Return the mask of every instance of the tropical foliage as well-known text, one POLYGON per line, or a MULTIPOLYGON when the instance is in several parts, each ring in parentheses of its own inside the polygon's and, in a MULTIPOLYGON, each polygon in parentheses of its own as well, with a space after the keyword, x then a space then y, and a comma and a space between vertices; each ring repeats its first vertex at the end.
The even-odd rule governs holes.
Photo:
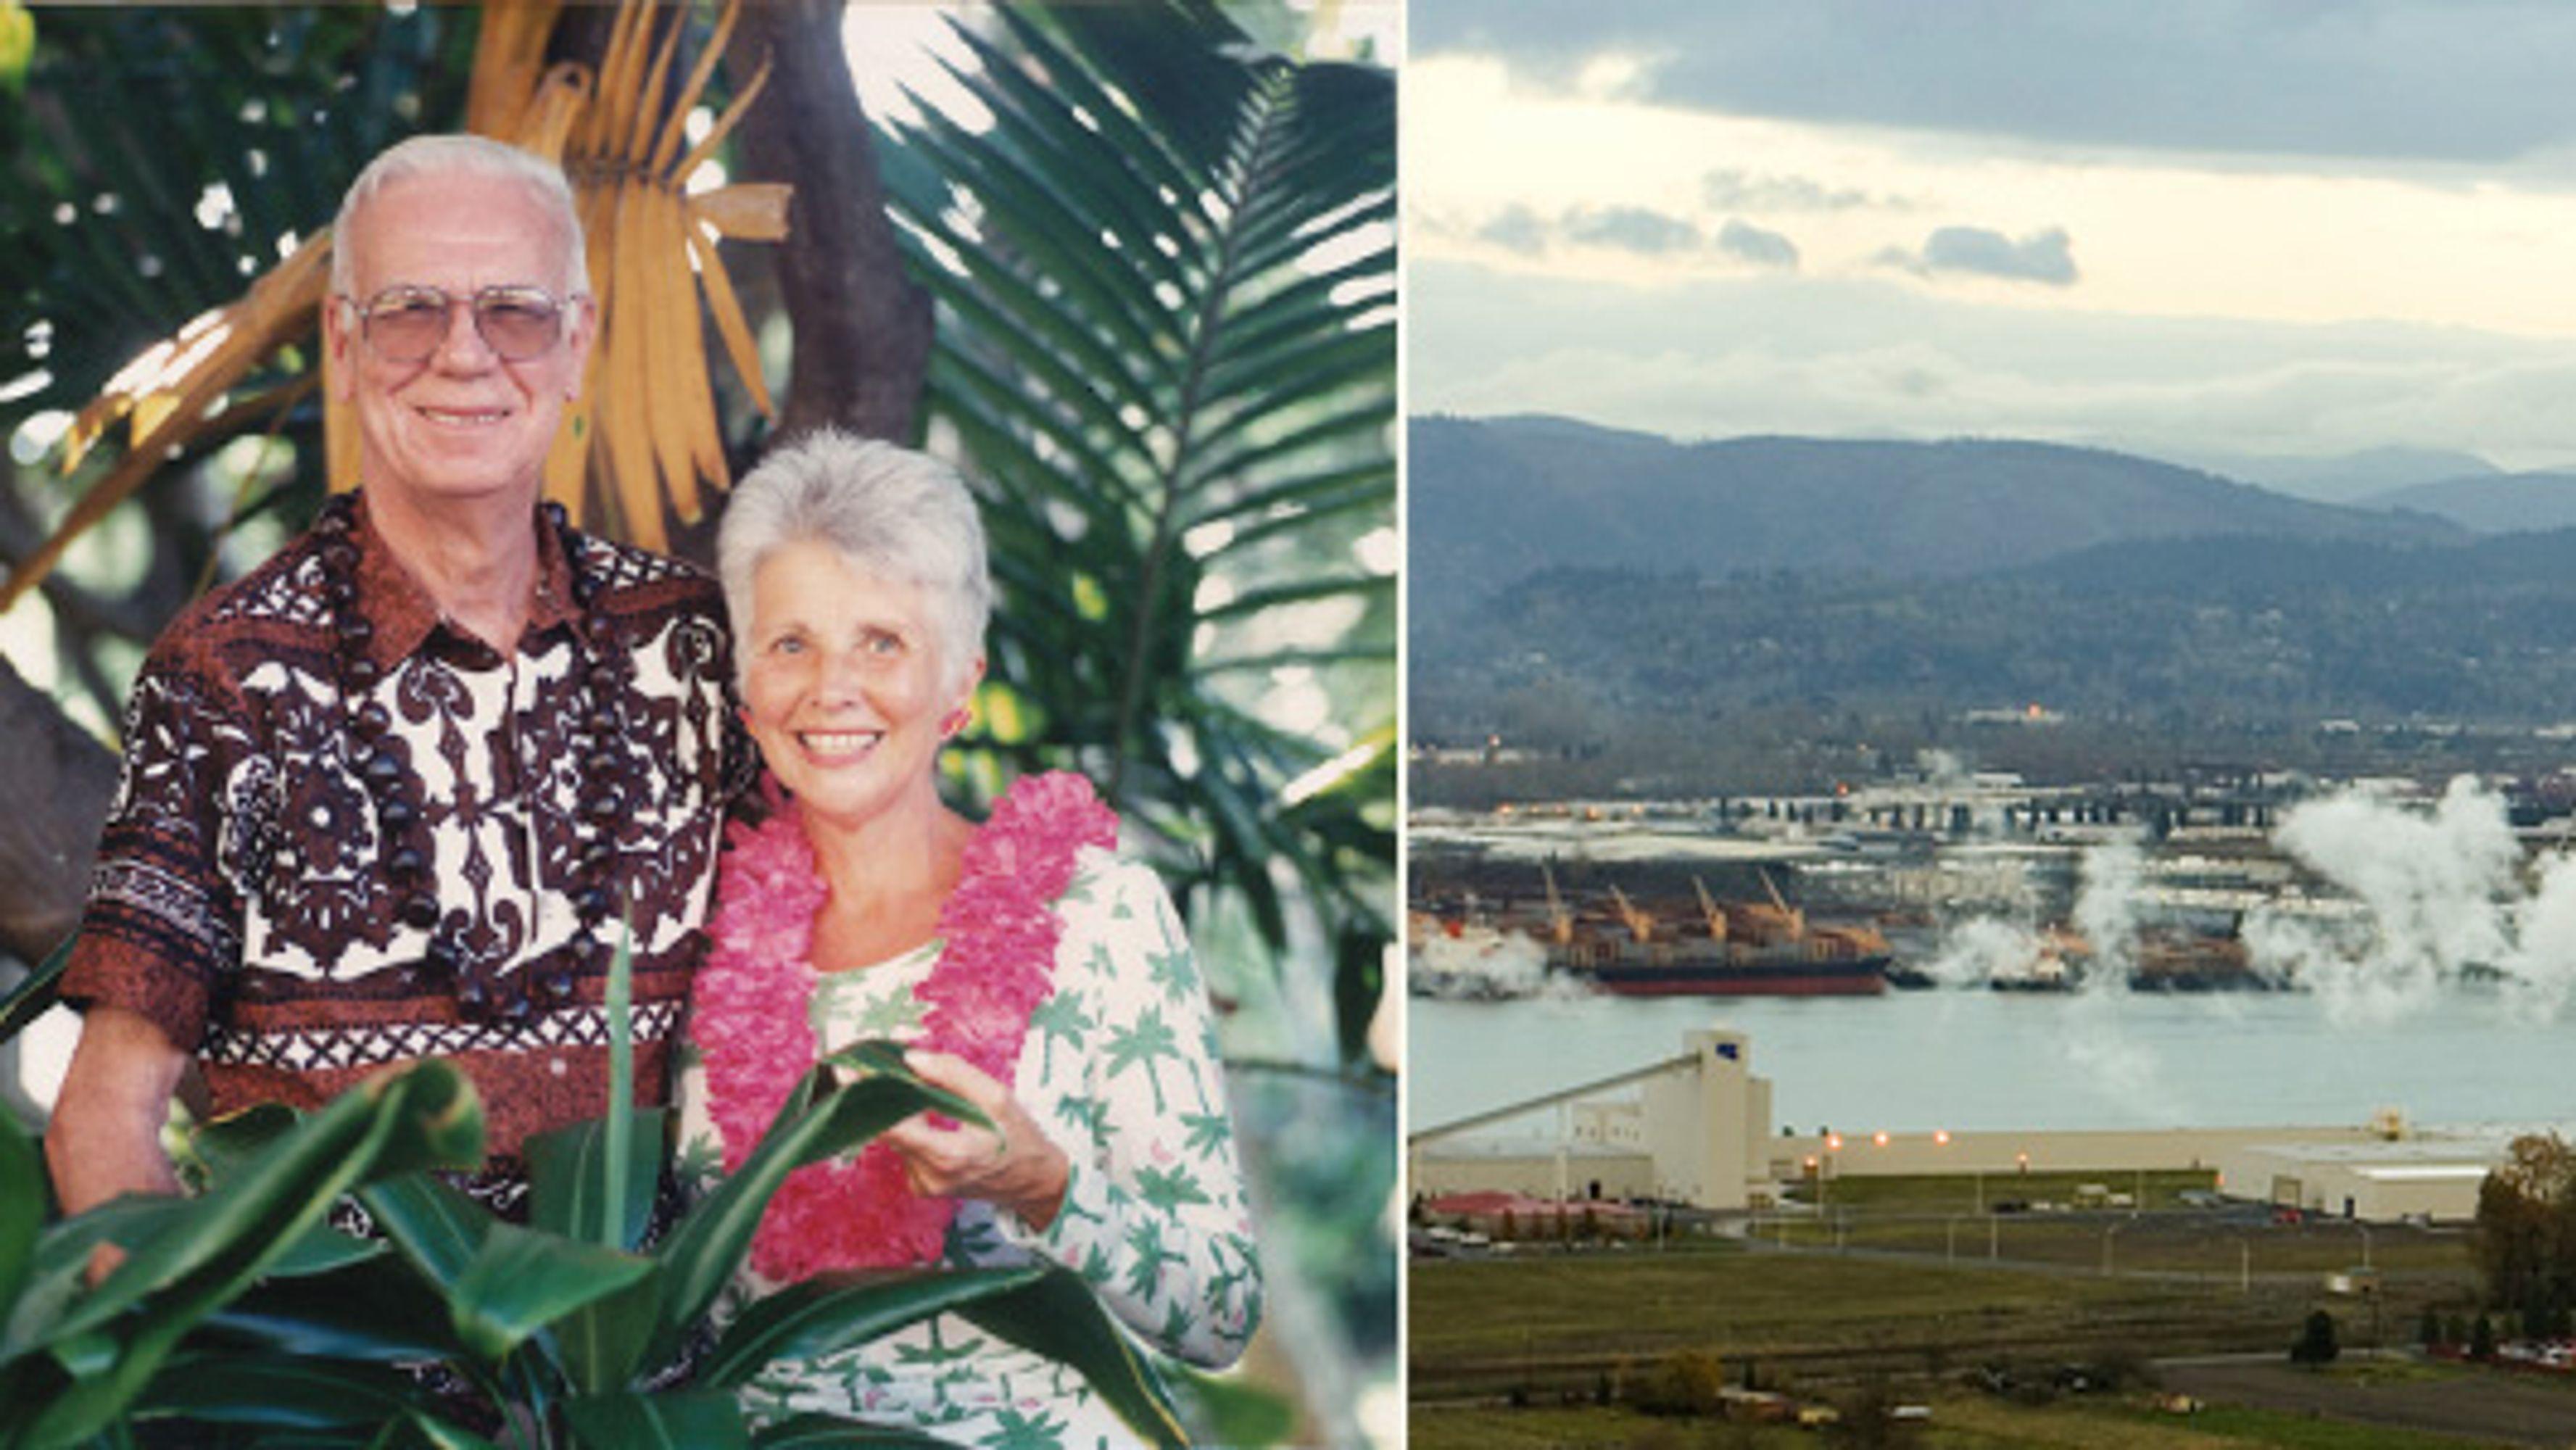
POLYGON ((895 133, 890 180, 943 311, 931 379, 932 426, 951 430, 1007 505, 992 516, 1007 604, 997 614, 995 746, 1016 764, 1073 764, 1157 836, 1167 878, 1242 907, 1273 958, 1289 946, 1294 903, 1312 908, 1310 928, 1334 954, 1345 1051, 1359 1056, 1390 931, 1393 785, 1394 100, 1392 75, 1375 65, 1301 62, 1262 47, 1212 4, 1176 3, 1000 11, 994 38, 960 29, 979 65, 957 76, 989 127, 933 111, 895 133))
MULTIPOLYGON (((1005 594, 980 721, 959 782, 972 800, 1034 764, 1074 766, 1097 780, 1148 836, 1237 1012, 1225 1027, 1240 1111, 1281 1223, 1367 1353, 1392 1352, 1392 1082, 1364 1051, 1391 931, 1394 767, 1393 83, 1385 69, 1295 54, 1305 18, 1283 7, 1184 1, 979 11, 959 81, 973 100, 883 129, 877 151, 913 244, 913 272, 938 293, 929 441, 964 454, 993 489, 991 524, 1005 594)), ((682 198, 688 152, 719 154, 721 116, 751 89, 758 57, 708 34, 697 6, 649 8, 662 24, 646 40, 605 37, 611 14, 572 7, 45 9, 22 100, 0 97, 0 555, 14 576, 120 467, 149 470, 0 624, 14 665, 94 728, 113 720, 140 647, 187 597, 272 550, 331 478, 313 333, 285 331, 180 433, 153 435, 173 415, 151 389, 63 476, 72 421, 136 358, 241 292, 325 221, 367 156, 411 131, 456 128, 469 113, 467 76, 512 56, 508 83, 476 74, 472 115, 490 94, 554 94, 536 54, 587 56, 603 138, 682 198), (628 91, 705 85, 699 120, 628 91)), ((727 249, 748 334, 779 381, 779 334, 799 333, 784 415, 799 417, 804 327, 779 311, 778 247, 727 249)), ((734 366, 699 374, 713 395, 723 463, 755 454, 760 371, 702 280, 713 338, 734 366)), ((593 449, 594 516, 629 534, 648 510, 593 449)), ((682 453, 655 433, 644 448, 667 481, 682 453)), ((620 238, 634 208, 615 200, 592 212, 620 238)), ((628 262, 593 260, 617 307, 628 262)))
POLYGON ((771 1360, 843 1350, 942 1311, 1073 1364, 1139 1434, 1166 1446, 1185 1438, 1161 1381, 1073 1273, 1044 1266, 821 1277, 752 1303, 707 1347, 691 1342, 744 1257, 764 1206, 793 1167, 853 1149, 925 1108, 981 1123, 972 1106, 913 1077, 893 1044, 859 1044, 806 1073, 740 1170, 719 1182, 656 1246, 644 1242, 666 1155, 664 1111, 633 1109, 622 952, 611 984, 611 1114, 530 1140, 530 1222, 507 1224, 427 1169, 476 1167, 483 1155, 483 1118, 470 1081, 443 1061, 380 1076, 304 1120, 285 1108, 254 1109, 198 1131, 191 1163, 205 1189, 192 1199, 124 1199, 67 1221, 43 1223, 49 1195, 33 1140, 0 1112, 0 1450, 82 1445, 128 1421, 181 1416, 200 1426, 242 1427, 248 1443, 371 1446, 399 1428, 439 1447, 487 1446, 440 1383, 400 1367, 435 1360, 506 1415, 495 1431, 511 1444, 609 1447, 848 1443, 863 1427, 811 1414, 753 1434, 733 1394, 771 1360), (325 1222, 334 1202, 354 1191, 383 1238, 358 1239, 325 1222), (82 1273, 101 1242, 122 1248, 124 1262, 91 1289, 82 1273))
POLYGON ((1005 503, 989 512, 1003 592, 979 742, 1012 766, 1067 765, 1092 775, 1128 818, 1148 826, 1218 984, 1243 999, 1299 1001, 1329 983, 1326 1043, 1245 1013, 1227 1025, 1230 1051, 1258 1042, 1293 1060, 1338 1053, 1353 1087, 1237 1068, 1236 1105, 1269 1158, 1269 1201, 1291 1207, 1266 1232, 1325 1294, 1344 1337, 1366 1355, 1392 1355, 1396 1260, 1384 1213, 1395 1183, 1393 1096, 1366 1049, 1391 934, 1394 838, 1394 81, 1381 66, 1301 60, 1248 31, 1260 8, 1170 2, 998 10, 991 34, 962 29, 961 102, 891 127, 881 154, 923 278, 941 305, 926 408, 935 442, 954 440, 1005 503))

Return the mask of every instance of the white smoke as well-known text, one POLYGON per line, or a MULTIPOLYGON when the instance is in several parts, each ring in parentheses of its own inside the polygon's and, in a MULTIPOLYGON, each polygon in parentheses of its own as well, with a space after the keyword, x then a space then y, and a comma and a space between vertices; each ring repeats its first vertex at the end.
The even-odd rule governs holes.
POLYGON ((2137 956, 2139 908, 2146 871, 2145 856, 2133 839, 2119 839, 2089 849, 2081 860, 2079 889, 2072 913, 2073 924, 2091 949, 2077 1001, 2070 1007, 2060 1048, 2072 1066, 2092 1079, 2113 1100, 2135 1103, 2161 1103, 2169 1100, 2158 1081, 2159 1065, 2155 1053, 2130 1038, 2120 1018, 2120 1000, 2126 997, 2137 956))
POLYGON ((1917 763, 1930 797, 1927 821, 1934 831, 1945 833, 1950 829, 1952 808, 1961 803, 1969 807, 1969 834, 1990 838, 2004 834, 2004 807, 1991 803, 1985 793, 1979 790, 1973 769, 1967 759, 1948 749, 1930 748, 1917 751, 1917 763))
POLYGON ((1547 973, 1545 947, 1531 936, 1472 927, 1457 937, 1438 932, 1424 939, 1412 953, 1410 966, 1417 986, 1434 996, 1457 998, 1581 997, 1588 994, 1588 989, 1576 976, 1547 973))
POLYGON ((2092 958, 2086 977, 2087 991, 2125 990, 2135 961, 2141 890, 2145 875, 2145 856, 2134 842, 2124 838, 2089 849, 2081 859, 2079 891, 2072 914, 2073 925, 2090 946, 2092 958))
POLYGON ((1992 982, 2029 983, 2044 981, 2061 971, 2078 980, 2078 989, 2068 1001, 2056 1047, 2063 1060, 2108 1100, 2134 1104, 2166 1101, 2156 1054, 2130 1037, 2120 1016, 2136 954, 2145 857, 2136 842, 2123 840, 2092 848, 2081 859, 2079 888, 2070 921, 2090 949, 2089 961, 2068 962, 2050 953, 2051 940, 2028 920, 1984 914, 1953 925, 1924 971, 1942 986, 1984 989, 1992 982))
POLYGON ((2506 960, 2508 1003, 2518 1017, 2553 1022, 2563 1015, 2576 994, 2576 859, 2562 852, 2553 854, 2542 863, 2537 889, 2520 908, 2517 948, 2506 960))
POLYGON ((2027 924, 2001 917, 1981 915, 1957 924, 1946 933, 1937 954, 1922 969, 1940 985, 1981 988, 1995 978, 2015 979, 2027 976, 2039 958, 2042 944, 2038 933, 2027 924))
POLYGON ((2159 1080, 2161 1065, 2153 1049, 2132 1039, 2120 1017, 2121 1002, 2128 992, 2125 975, 2105 972, 2098 957, 2091 975, 2070 1004, 2058 1048, 2071 1066, 2093 1082, 2106 1100, 2170 1110, 2174 1099, 2159 1080))
POLYGON ((1939 789, 1964 791, 1973 784, 1973 776, 1964 759, 1954 752, 1944 749, 1930 748, 1917 751, 1917 764, 1924 776, 1927 784, 1939 789))
MULTIPOLYGON (((2334 1022, 2393 1023, 2472 966, 2517 971, 2529 956, 2508 931, 2509 905, 2522 895, 2517 873, 2522 854, 2507 822, 2502 800, 2471 777, 2454 778, 2430 815, 2358 790, 2300 805, 2285 815, 2274 842, 2318 875, 2362 903, 2371 926, 2367 932, 2338 931, 2271 906, 2250 913, 2242 934, 2256 968, 2315 992, 2334 1022)), ((2567 881, 2562 858, 2545 871, 2543 892, 2527 916, 2526 946, 2576 940, 2576 881, 2567 881)), ((2561 1000, 2567 988, 2564 952, 2557 952, 2543 979, 2561 1000)))

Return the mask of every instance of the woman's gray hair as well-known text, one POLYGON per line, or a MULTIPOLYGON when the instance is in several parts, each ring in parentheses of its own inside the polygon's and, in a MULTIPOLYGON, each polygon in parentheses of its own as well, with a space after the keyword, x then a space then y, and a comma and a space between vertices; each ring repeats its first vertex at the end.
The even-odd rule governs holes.
POLYGON ((430 176, 469 176, 519 182, 554 218, 568 258, 563 281, 568 294, 586 294, 589 286, 585 243, 573 193, 558 165, 522 148, 475 134, 420 134, 386 149, 367 164, 346 192, 334 223, 330 282, 333 293, 347 295, 353 282, 353 248, 348 245, 355 221, 366 203, 395 182, 430 176))
POLYGON ((950 688, 962 683, 982 652, 992 599, 986 539, 975 500, 956 469, 929 454, 827 428, 811 432, 771 452, 735 486, 721 522, 717 550, 718 569, 736 637, 737 676, 749 654, 739 643, 750 626, 755 576, 771 553, 798 541, 818 541, 834 547, 854 568, 912 582, 927 592, 943 670, 950 688))

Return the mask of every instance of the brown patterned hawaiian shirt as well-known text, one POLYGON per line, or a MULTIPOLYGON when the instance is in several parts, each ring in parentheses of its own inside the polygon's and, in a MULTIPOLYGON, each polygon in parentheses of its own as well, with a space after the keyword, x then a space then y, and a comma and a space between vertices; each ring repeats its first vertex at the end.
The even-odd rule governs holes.
MULTIPOLYGON (((730 666, 717 587, 688 565, 578 535, 571 558, 560 534, 531 515, 540 545, 540 592, 518 649, 507 656, 442 620, 430 598, 365 523, 359 507, 354 605, 378 678, 352 701, 320 535, 308 532, 258 569, 182 614, 154 647, 130 696, 123 779, 105 827, 90 901, 63 991, 68 1000, 137 1010, 199 1058, 216 1113, 267 1100, 312 1107, 388 1064, 432 1055, 456 1059, 481 1090, 493 1155, 506 1162, 528 1134, 603 1113, 607 1101, 606 950, 585 946, 575 880, 599 747, 581 744, 600 678, 617 680, 609 897, 632 902, 637 1082, 646 1101, 662 1097, 666 1054, 701 948, 724 804, 749 766, 727 699, 730 666), (568 999, 540 1002, 519 1021, 472 1021, 459 1010, 452 977, 427 959, 432 932, 404 919, 402 893, 385 868, 388 843, 348 722, 367 700, 385 707, 403 777, 390 787, 418 810, 442 932, 495 975, 575 973, 568 999), (626 650, 632 668, 596 671, 594 654, 626 650), (589 612, 574 604, 576 567, 597 595, 589 612)), ((613 910, 601 928, 613 941, 622 929, 613 910)))

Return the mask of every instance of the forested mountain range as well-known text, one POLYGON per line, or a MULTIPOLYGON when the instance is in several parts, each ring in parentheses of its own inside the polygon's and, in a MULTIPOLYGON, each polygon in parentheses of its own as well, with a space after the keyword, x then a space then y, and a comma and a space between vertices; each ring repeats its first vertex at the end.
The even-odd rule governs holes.
POLYGON ((2105 451, 2017 441, 1884 442, 1758 437, 1689 444, 1551 418, 1423 419, 1411 423, 1408 462, 1408 564, 1415 610, 1437 616, 1536 571, 1569 566, 1727 573, 1742 571, 1959 578, 2026 564, 2100 544, 2150 538, 2240 534, 2388 542, 2459 542, 2467 531, 2446 520, 2315 503, 2168 464, 2105 451))
POLYGON ((1563 693, 1607 714, 1702 720, 1741 708, 1940 713, 2031 704, 2093 719, 2147 720, 2175 712, 2260 725, 2342 716, 2541 721, 2576 718, 2576 529, 2479 537, 2451 519, 2316 504, 2125 455, 2021 443, 1893 444, 1759 438, 1690 446, 1547 420, 1417 420, 1410 463, 1411 677, 1417 734, 1488 727, 1500 702, 1563 693))

